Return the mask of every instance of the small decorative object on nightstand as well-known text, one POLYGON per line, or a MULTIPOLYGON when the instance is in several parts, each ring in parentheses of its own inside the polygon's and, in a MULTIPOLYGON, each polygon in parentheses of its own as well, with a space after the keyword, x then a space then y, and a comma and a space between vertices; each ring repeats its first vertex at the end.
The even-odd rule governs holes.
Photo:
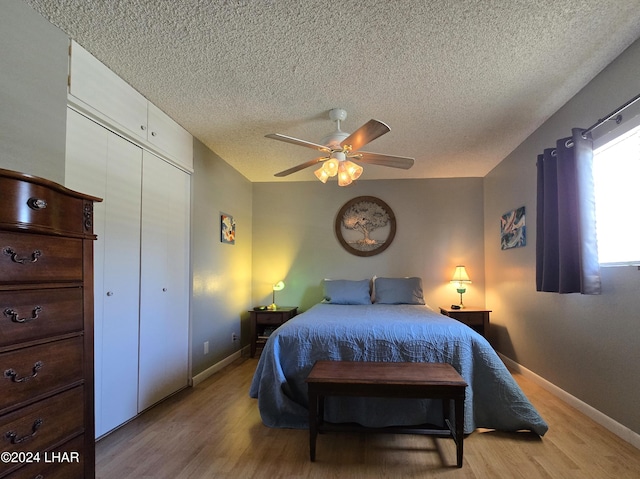
POLYGON ((250 335, 251 341, 250 356, 254 357, 257 351, 261 351, 271 333, 278 327, 293 317, 297 315, 297 307, 287 307, 282 306, 275 310, 261 309, 249 311, 250 315, 250 327, 251 331, 250 335))
POLYGON ((490 314, 491 310, 489 310, 478 308, 466 307, 463 309, 455 309, 443 307, 440 307, 441 314, 448 316, 465 324, 475 330, 484 337, 488 339, 489 335, 490 319, 490 314))

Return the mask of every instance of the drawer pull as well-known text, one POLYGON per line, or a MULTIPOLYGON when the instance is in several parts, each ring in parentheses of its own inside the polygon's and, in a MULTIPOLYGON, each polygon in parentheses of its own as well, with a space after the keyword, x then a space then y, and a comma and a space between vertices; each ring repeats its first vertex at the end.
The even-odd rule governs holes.
POLYGON ((37 198, 30 198, 27 202, 28 206, 34 210, 38 210, 47 208, 47 203, 45 200, 37 198))
POLYGON ((25 442, 33 438, 36 434, 38 430, 42 425, 44 421, 40 417, 33 422, 32 428, 32 433, 21 437, 17 437, 17 433, 13 431, 9 431, 5 433, 5 437, 13 444, 20 444, 25 442))
POLYGON ((4 371, 5 378, 10 378, 15 383, 19 383, 26 382, 33 378, 37 376, 39 370, 43 368, 44 364, 42 361, 37 361, 34 365, 32 369, 32 374, 29 376, 24 376, 20 378, 17 378, 18 374, 14 369, 8 369, 4 371))
POLYGON ((34 320, 38 318, 38 314, 43 310, 40 306, 37 306, 33 309, 31 317, 19 318, 19 314, 17 311, 8 308, 4 310, 4 315, 10 318, 12 322, 21 323, 26 323, 34 320))
POLYGON ((3 254, 11 256, 11 260, 16 263, 22 264, 29 263, 35 263, 42 254, 41 250, 34 250, 31 255, 31 259, 18 257, 18 253, 17 253, 10 247, 5 247, 3 250, 3 254))

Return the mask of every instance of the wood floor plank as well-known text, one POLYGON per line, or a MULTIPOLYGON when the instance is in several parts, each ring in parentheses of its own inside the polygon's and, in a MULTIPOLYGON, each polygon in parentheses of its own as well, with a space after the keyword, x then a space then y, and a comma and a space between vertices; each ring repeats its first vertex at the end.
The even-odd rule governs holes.
POLYGON ((222 479, 226 478, 285 479, 325 479, 336 478, 363 479, 402 478, 507 479, 554 479, 559 477, 571 479, 635 479, 640 477, 640 450, 625 442, 537 385, 518 374, 513 376, 549 425, 549 431, 542 439, 531 433, 503 433, 490 430, 478 430, 465 439, 463 469, 455 468, 455 443, 450 439, 410 435, 368 435, 355 433, 323 434, 318 437, 316 463, 309 462, 308 430, 267 428, 262 424, 256 400, 249 397, 248 390, 258 359, 240 359, 195 387, 183 390, 96 443, 97 479, 222 479))

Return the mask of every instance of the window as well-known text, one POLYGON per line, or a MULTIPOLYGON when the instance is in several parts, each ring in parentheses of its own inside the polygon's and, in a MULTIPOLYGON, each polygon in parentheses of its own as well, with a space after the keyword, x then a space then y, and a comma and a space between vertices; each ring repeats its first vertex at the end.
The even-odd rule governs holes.
POLYGON ((594 142, 594 158, 593 169, 595 188, 596 218, 599 264, 604 265, 640 265, 640 120, 633 119, 594 142), (619 132, 625 130, 624 134, 619 132))

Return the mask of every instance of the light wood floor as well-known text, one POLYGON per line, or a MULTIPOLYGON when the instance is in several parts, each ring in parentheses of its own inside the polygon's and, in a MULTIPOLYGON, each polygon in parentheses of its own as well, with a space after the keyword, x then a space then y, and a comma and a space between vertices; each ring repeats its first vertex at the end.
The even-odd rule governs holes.
POLYGON ((270 429, 261 423, 256 400, 249 397, 248 392, 257 359, 241 359, 195 387, 182 391, 97 443, 97 478, 104 479, 266 478, 342 478, 355 479, 444 477, 449 478, 521 478, 525 479, 546 478, 606 479, 640 478, 640 451, 617 437, 535 384, 516 374, 515 378, 551 428, 542 439, 529 433, 498 433, 491 431, 477 431, 465 438, 463 469, 455 468, 455 445, 451 439, 406 435, 323 434, 318 437, 316 463, 308 461, 308 430, 270 429))

